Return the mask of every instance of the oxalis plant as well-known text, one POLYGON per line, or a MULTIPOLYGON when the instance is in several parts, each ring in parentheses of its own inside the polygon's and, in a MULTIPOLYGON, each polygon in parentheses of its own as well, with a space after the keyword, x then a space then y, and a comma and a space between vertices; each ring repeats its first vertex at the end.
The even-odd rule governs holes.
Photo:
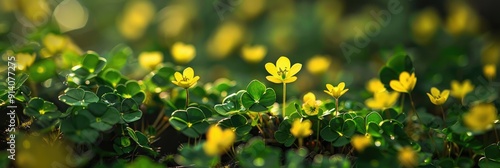
MULTIPOLYGON (((200 84, 196 69, 165 64, 156 67, 146 76, 135 80, 122 75, 120 70, 130 54, 127 47, 119 46, 105 57, 93 52, 84 53, 72 68, 62 73, 28 79, 30 75, 36 75, 36 71, 23 71, 16 75, 15 100, 23 109, 22 113, 17 114, 16 121, 20 130, 16 133, 21 136, 42 136, 45 144, 65 144, 77 154, 78 160, 74 166, 117 167, 162 167, 169 166, 208 167, 385 167, 389 165, 403 167, 500 167, 500 153, 497 110, 495 103, 499 89, 487 86, 475 86, 469 81, 451 81, 451 88, 438 88, 430 86, 428 93, 414 93, 414 87, 429 87, 417 80, 419 76, 410 56, 403 54, 394 54, 379 71, 379 77, 368 82, 371 97, 364 102, 355 102, 341 96, 351 93, 343 81, 336 85, 326 84, 323 95, 328 99, 318 99, 313 91, 304 94, 303 99, 287 101, 287 85, 299 79, 295 75, 300 72, 302 64, 292 62, 285 56, 279 57, 276 64, 268 63, 264 67, 270 75, 265 79, 283 86, 266 85, 264 79, 255 79, 245 85, 228 79, 221 79, 204 85, 200 84), (62 83, 53 94, 58 96, 54 99, 38 97, 36 93, 44 92, 33 84, 62 76, 62 83), (430 113, 414 101, 417 94, 426 96, 439 109, 439 114, 430 113), (160 142, 174 139, 180 143, 161 146, 160 142), (282 89, 281 95, 276 94, 275 89, 282 89), (472 90, 483 93, 473 95, 472 90), (282 102, 276 101, 282 95, 282 102), (455 100, 448 100, 450 96, 455 100)), ((2 82, 0 96, 2 100, 1 109, 5 111, 8 100, 7 86, 2 82)), ((48 63, 34 68, 49 68, 52 64, 48 63)))

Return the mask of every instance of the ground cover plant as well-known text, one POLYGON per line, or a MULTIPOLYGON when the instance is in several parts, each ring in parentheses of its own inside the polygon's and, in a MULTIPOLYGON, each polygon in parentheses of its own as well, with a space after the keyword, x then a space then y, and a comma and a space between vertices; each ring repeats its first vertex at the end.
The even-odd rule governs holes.
MULTIPOLYGON (((8 5, 15 6, 10 13, 35 24, 42 18, 54 21, 38 25, 22 37, 27 42, 15 43, 11 40, 16 31, 3 31, 0 21, 0 34, 7 34, 0 44, 2 55, 0 94, 0 108, 5 118, 2 136, 0 167, 315 167, 500 167, 500 142, 498 132, 499 85, 496 66, 500 58, 500 47, 494 32, 475 27, 478 16, 467 2, 449 3, 448 20, 442 22, 434 8, 411 8, 412 2, 400 2, 401 8, 371 8, 359 14, 336 13, 321 7, 337 7, 350 3, 341 1, 285 2, 213 1, 214 11, 203 10, 195 1, 152 2, 148 0, 132 0, 120 6, 122 13, 113 23, 106 22, 109 18, 89 20, 104 26, 94 29, 76 26, 80 15, 92 18, 96 2, 65 0, 52 6, 46 1, 10 3, 6 0, 3 9, 8 12, 8 5), (293 31, 289 29, 294 20, 305 22, 308 18, 286 10, 297 10, 307 16, 318 11, 319 20, 293 31), (108 37, 86 43, 80 30, 96 30, 98 37, 108 37), (356 27, 345 38, 334 33, 349 33, 349 28, 338 28, 341 23, 356 27), (65 20, 60 12, 66 9, 77 17, 65 20), (49 10, 50 16, 29 11, 49 10), (361 31, 353 21, 361 22, 365 29, 361 31), (294 31, 305 33, 304 37, 292 35, 294 31), (269 7, 280 5, 275 14, 269 7), (154 5, 164 5, 166 9, 158 10, 154 5), (113 30, 106 30, 106 24, 113 24, 113 30), (312 31, 321 26, 327 27, 319 32, 312 31), (390 35, 395 30, 400 36, 390 35), (268 35, 266 30, 276 28, 268 35), (206 24, 210 19, 216 24, 206 24)), ((19 25, 19 19, 9 19, 4 25, 19 25)))

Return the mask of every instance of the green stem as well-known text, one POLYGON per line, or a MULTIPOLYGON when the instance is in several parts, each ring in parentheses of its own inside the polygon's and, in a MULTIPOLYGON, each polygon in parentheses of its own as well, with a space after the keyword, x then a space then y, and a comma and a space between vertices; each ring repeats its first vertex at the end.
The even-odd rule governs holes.
POLYGON ((303 143, 303 138, 299 138, 298 141, 299 139, 299 148, 301 148, 303 143))
POLYGON ((186 89, 186 101, 185 108, 186 110, 189 104, 189 91, 186 87, 185 91, 186 89))
POLYGON ((317 133, 316 140, 318 144, 319 142, 319 135, 320 131, 319 133, 320 126, 321 122, 320 124, 321 120, 318 120, 317 129, 316 135, 317 133))
POLYGON ((402 97, 401 102, 400 108, 401 106, 401 112, 403 113, 404 102, 405 98, 404 100, 405 96, 403 93, 402 97))
POLYGON ((412 100, 412 96, 410 92, 408 93, 409 95, 413 111, 417 117, 421 125, 422 124, 423 126, 423 123, 416 110, 413 99, 412 100))
POLYGON ((445 112, 442 106, 443 105, 440 105, 441 113, 442 113, 443 123, 444 125, 442 126, 446 127, 446 117, 445 112))
POLYGON ((283 103, 282 107, 283 105, 282 110, 283 108, 282 112, 283 118, 284 119, 286 115, 286 110, 285 112, 286 106, 286 83, 283 83, 283 103))
POLYGON ((339 104, 338 98, 334 99, 336 100, 336 112, 335 116, 338 116, 339 114, 338 106, 339 108, 338 102, 339 104))
POLYGON ((494 131, 497 142, 500 142, 497 130, 495 127, 494 131))

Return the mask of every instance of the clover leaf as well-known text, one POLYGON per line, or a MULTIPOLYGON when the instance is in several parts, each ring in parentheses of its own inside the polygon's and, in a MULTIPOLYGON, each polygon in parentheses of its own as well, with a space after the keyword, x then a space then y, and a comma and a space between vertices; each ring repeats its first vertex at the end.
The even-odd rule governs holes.
POLYGON ((25 109, 24 108, 24 113, 30 116, 32 116, 40 120, 47 120, 58 118, 61 114, 62 113, 57 110, 57 106, 56 106, 51 102, 46 101, 41 98, 35 97, 37 98, 32 98, 28 103, 25 109))
POLYGON ((80 88, 69 88, 71 89, 67 89, 60 97, 59 95, 59 100, 60 100, 65 103, 72 106, 86 106, 90 103, 98 102, 99 101, 99 97, 94 93, 89 91, 84 90, 80 88))
POLYGON ((223 119, 218 122, 217 125, 218 125, 225 129, 226 128, 228 128, 233 129, 237 136, 237 140, 243 140, 248 134, 251 130, 252 129, 251 122, 250 122, 242 115, 236 114, 238 115, 233 115, 229 117, 223 119))
POLYGON ((271 88, 267 88, 264 84, 257 80, 252 80, 249 84, 246 89, 246 92, 243 93, 241 99, 242 105, 247 109, 251 111, 258 112, 262 112, 267 111, 269 106, 273 105, 276 100, 276 95, 275 91, 271 88))
POLYGON ((203 134, 208 130, 209 124, 206 120, 207 120, 207 118, 202 110, 196 107, 190 107, 185 110, 177 110, 173 112, 170 119, 169 118, 170 123, 175 129, 192 138, 196 138, 203 134))
POLYGON ((132 80, 130 81, 129 81, 124 84, 119 84, 116 89, 117 93, 121 95, 124 98, 130 98, 134 99, 134 101, 138 103, 142 103, 145 99, 145 94, 142 90, 138 82, 132 80))
POLYGON ((120 114, 116 108, 107 106, 105 103, 98 102, 100 103, 90 103, 87 109, 81 110, 80 113, 81 114, 87 117, 90 121, 90 126, 95 129, 101 131, 106 131, 112 128, 113 126, 114 125, 120 121, 120 114))
POLYGON ((61 126, 61 130, 64 134, 66 138, 67 137, 72 140, 78 143, 94 143, 99 135, 99 133, 90 126, 90 122, 88 118, 82 115, 74 115, 62 121, 61 126))
POLYGON ((356 129, 356 123, 351 119, 347 119, 345 120, 339 117, 335 117, 337 118, 332 118, 329 122, 329 124, 320 131, 320 136, 325 140, 329 142, 333 142, 334 147, 335 146, 342 146, 348 143, 349 143, 349 138, 355 133, 356 129))
POLYGON ((130 123, 139 120, 142 116, 142 112, 139 108, 139 104, 134 100, 132 99, 124 99, 121 103, 119 110, 121 113, 122 117, 121 117, 123 121, 121 122, 130 123))
POLYGON ((222 102, 222 104, 216 104, 214 107, 215 111, 221 115, 226 116, 238 113, 244 111, 245 108, 241 105, 240 101, 241 97, 245 91, 242 90, 238 92, 231 94, 224 98, 224 99, 222 102))
POLYGON ((273 147, 266 146, 266 145, 263 140, 259 139, 251 139, 247 144, 241 151, 237 156, 238 160, 240 161, 241 167, 280 167, 280 157, 281 151, 273 147))
POLYGON ((280 123, 280 124, 277 131, 274 134, 274 136, 279 143, 283 143, 284 145, 288 147, 292 145, 296 139, 290 132, 291 126, 291 120, 289 119, 287 119, 280 123))

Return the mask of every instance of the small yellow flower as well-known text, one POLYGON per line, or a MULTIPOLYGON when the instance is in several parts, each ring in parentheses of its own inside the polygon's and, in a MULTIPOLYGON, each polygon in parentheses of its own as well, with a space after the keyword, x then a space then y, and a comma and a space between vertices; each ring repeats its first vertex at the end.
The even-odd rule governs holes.
POLYGON ((412 91, 416 84, 417 80, 417 79, 414 72, 411 75, 407 72, 405 71, 401 73, 399 77, 399 80, 391 80, 390 83, 390 87, 394 90, 398 92, 404 93, 408 93, 412 91))
POLYGON ((172 45, 171 53, 173 58, 176 63, 185 64, 189 63, 191 61, 195 58, 196 54, 196 50, 194 46, 189 44, 185 44, 181 42, 177 42, 172 45))
POLYGON ((496 65, 494 64, 486 64, 488 65, 484 65, 483 70, 483 72, 484 76, 491 80, 492 79, 496 76, 496 65))
POLYGON ((448 90, 443 90, 442 92, 437 89, 438 88, 432 87, 430 93, 427 93, 428 96, 431 102, 436 105, 441 105, 445 103, 450 93, 450 91, 448 90))
POLYGON ((186 89, 187 89, 195 85, 200 78, 199 76, 194 76, 194 71, 191 67, 187 67, 183 72, 182 75, 180 72, 176 72, 174 75, 175 81, 171 81, 176 85, 182 87, 186 89))
POLYGON ((383 83, 377 78, 373 78, 369 80, 366 86, 367 90, 370 92, 375 94, 376 93, 381 92, 386 90, 386 89, 383 83))
POLYGON ((399 94, 398 92, 394 92, 382 91, 383 92, 378 92, 374 94, 374 97, 366 100, 365 103, 369 108, 379 110, 377 109, 382 109, 391 108, 396 103, 399 96, 399 94))
POLYGON ((292 124, 290 131, 294 137, 299 138, 304 138, 310 136, 313 132, 311 129, 312 124, 311 121, 308 120, 302 121, 300 119, 296 119, 292 124))
POLYGON ((143 67, 150 70, 155 69, 155 67, 159 64, 163 62, 163 55, 162 53, 157 51, 152 51, 154 52, 144 52, 140 53, 139 58, 139 64, 143 67))
POLYGON ((398 159, 400 163, 403 167, 416 167, 418 164, 418 156, 416 152, 411 147, 407 146, 399 150, 398 155, 398 159))
POLYGON ((307 69, 311 74, 315 74, 316 75, 325 73, 329 68, 330 66, 331 61, 326 56, 318 55, 316 56, 315 56, 310 59, 309 60, 307 64, 307 69))
POLYGON ((25 53, 17 53, 16 56, 17 68, 22 71, 23 70, 27 69, 27 67, 31 66, 34 62, 36 58, 36 57, 35 53, 31 54, 25 53))
POLYGON ((291 83, 297 80, 297 76, 293 76, 298 73, 301 69, 303 65, 299 63, 295 63, 293 66, 289 66, 291 65, 290 61, 287 57, 283 56, 282 56, 277 60, 276 65, 271 63, 266 63, 265 66, 266 70, 272 75, 270 76, 266 76, 266 79, 274 83, 291 83))
POLYGON ((319 106, 320 106, 322 102, 320 100, 316 100, 316 98, 314 94, 312 92, 308 92, 308 93, 304 95, 303 100, 304 103, 303 103, 302 107, 307 115, 312 116, 317 115, 319 111, 319 106))
POLYGON ((470 129, 474 131, 484 131, 490 128, 491 128, 494 123, 498 118, 497 110, 495 106, 492 104, 479 104, 472 107, 471 108, 469 112, 464 114, 463 117, 464 124, 470 129))
POLYGON ((223 130, 219 127, 215 125, 212 125, 208 130, 206 136, 207 140, 203 146, 203 148, 205 152, 208 156, 213 156, 222 154, 228 150, 233 144, 236 138, 235 134, 231 129, 227 129, 223 130))
POLYGON ((62 51, 66 48, 67 44, 68 41, 66 37, 59 35, 51 34, 47 34, 42 40, 43 45, 44 45, 47 52, 52 54, 57 53, 62 51))
POLYGON ((267 50, 265 46, 261 45, 249 46, 250 45, 245 45, 242 47, 241 54, 242 57, 246 62, 251 63, 259 63, 265 56, 267 52, 267 50))
POLYGON ((371 146, 372 144, 372 140, 371 136, 358 135, 354 135, 351 139, 351 144, 354 148, 356 151, 360 152, 364 151, 365 148, 371 146))
POLYGON ((466 80, 461 83, 455 80, 454 79, 451 83, 451 93, 450 91, 451 96, 461 100, 469 93, 474 90, 474 85, 471 84, 470 80, 466 80))
POLYGON ((330 84, 326 84, 326 88, 328 89, 323 91, 331 96, 332 96, 336 99, 337 99, 347 92, 350 89, 345 89, 345 84, 344 82, 340 82, 336 87, 330 84))

